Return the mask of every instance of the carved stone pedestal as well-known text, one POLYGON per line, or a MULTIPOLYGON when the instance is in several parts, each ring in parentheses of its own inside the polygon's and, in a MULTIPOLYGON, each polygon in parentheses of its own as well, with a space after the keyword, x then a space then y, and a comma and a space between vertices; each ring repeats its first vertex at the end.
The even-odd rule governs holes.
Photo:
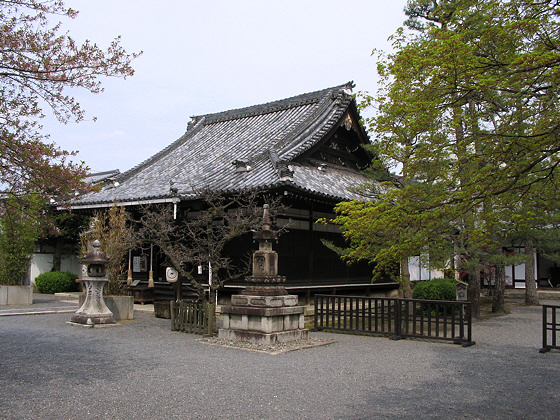
POLYGON ((117 323, 112 313, 107 306, 103 298, 103 286, 107 283, 107 279, 85 279, 83 280, 86 290, 86 297, 84 303, 76 313, 72 317, 70 323, 81 324, 89 326, 113 324, 117 323))
POLYGON ((297 295, 271 296, 233 295, 232 300, 232 305, 222 307, 223 321, 223 328, 219 330, 219 338, 267 344, 304 339, 308 337, 308 330, 304 328, 304 306, 297 306, 297 295))

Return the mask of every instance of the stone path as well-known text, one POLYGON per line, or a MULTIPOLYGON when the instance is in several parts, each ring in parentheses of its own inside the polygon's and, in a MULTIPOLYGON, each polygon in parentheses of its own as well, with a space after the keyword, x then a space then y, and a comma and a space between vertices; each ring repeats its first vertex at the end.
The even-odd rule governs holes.
MULTIPOLYGON (((0 306, 0 317, 8 316, 31 315, 40 315, 55 314, 74 313, 79 309, 78 302, 78 297, 79 293, 59 293, 55 295, 41 294, 33 293, 33 305, 20 305, 0 306)), ((135 303, 134 310, 140 313, 154 313, 153 304, 140 305, 135 303)))

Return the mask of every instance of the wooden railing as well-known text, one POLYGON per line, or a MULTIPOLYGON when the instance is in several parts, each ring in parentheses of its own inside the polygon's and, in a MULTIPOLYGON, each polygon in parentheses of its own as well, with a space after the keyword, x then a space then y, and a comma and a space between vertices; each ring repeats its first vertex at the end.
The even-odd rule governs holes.
POLYGON ((211 336, 214 331, 214 323, 215 305, 204 302, 196 302, 188 300, 182 300, 178 302, 176 301, 170 301, 171 327, 172 331, 180 331, 190 333, 201 334, 211 336))
POLYGON ((406 299, 327 295, 315 295, 315 309, 314 322, 316 330, 333 330, 358 333, 387 335, 395 339, 408 337, 425 338, 450 341, 467 346, 475 344, 472 340, 472 325, 471 306, 469 302, 459 301, 441 301, 406 299))
POLYGON ((451 341, 458 345, 469 346, 475 344, 472 340, 472 319, 471 306, 470 302, 462 301, 445 301, 429 300, 407 299, 399 299, 399 303, 398 308, 400 312, 398 316, 401 321, 397 336, 406 337, 426 338, 451 341))

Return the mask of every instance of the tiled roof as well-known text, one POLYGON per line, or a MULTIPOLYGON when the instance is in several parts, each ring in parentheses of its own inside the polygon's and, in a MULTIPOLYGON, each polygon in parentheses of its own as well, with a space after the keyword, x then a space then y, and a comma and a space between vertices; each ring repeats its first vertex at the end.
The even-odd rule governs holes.
POLYGON ((119 168, 114 170, 113 170, 88 174, 84 179, 84 182, 94 184, 109 180, 120 174, 119 168))
POLYGON ((355 196, 349 188, 364 181, 363 176, 355 172, 333 167, 319 169, 316 165, 293 160, 319 143, 340 121, 354 100, 348 91, 353 87, 351 83, 260 105, 217 113, 193 117, 184 135, 166 148, 130 170, 118 176, 113 184, 105 187, 100 191, 87 194, 74 202, 74 207, 87 206, 117 202, 121 203, 168 199, 178 196, 185 199, 193 198, 193 191, 208 187, 214 190, 229 191, 290 185, 296 189, 334 199, 349 199, 355 196))

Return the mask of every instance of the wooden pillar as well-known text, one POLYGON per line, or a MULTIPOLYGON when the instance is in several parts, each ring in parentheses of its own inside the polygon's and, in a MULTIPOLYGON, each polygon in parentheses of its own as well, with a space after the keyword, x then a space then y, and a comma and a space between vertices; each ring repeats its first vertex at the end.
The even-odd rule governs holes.
POLYGON ((153 272, 153 244, 150 244, 150 267, 149 272, 148 287, 154 287, 153 272))
POLYGON ((128 264, 127 279, 127 283, 129 286, 132 282, 132 271, 131 262, 132 258, 131 254, 131 250, 129 248, 128 259, 128 264))
POLYGON ((182 280, 180 276, 178 276, 178 278, 176 282, 175 281, 176 300, 178 302, 180 302, 182 298, 182 280))

